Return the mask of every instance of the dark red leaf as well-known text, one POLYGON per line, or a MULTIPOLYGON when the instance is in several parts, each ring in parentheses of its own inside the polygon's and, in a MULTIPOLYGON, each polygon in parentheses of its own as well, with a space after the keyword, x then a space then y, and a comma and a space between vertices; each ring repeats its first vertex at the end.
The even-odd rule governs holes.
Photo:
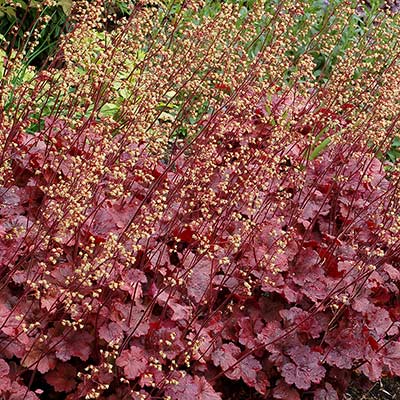
POLYGON ((57 343, 56 348, 55 354, 58 359, 62 361, 67 361, 71 359, 72 356, 77 357, 84 361, 88 360, 92 350, 93 336, 89 332, 83 331, 81 332, 76 332, 72 333, 65 337, 58 337, 54 338, 54 343, 57 343))
POLYGON ((10 369, 8 364, 2 359, 0 359, 0 394, 3 393, 11 388, 11 381, 8 375, 9 375, 10 369))
POLYGON ((54 387, 55 391, 60 392, 69 392, 73 390, 76 386, 76 370, 73 366, 69 364, 59 363, 56 368, 45 375, 45 379, 48 383, 54 387))
POLYGON ((282 370, 282 375, 288 384, 294 384, 297 388, 306 390, 310 388, 312 383, 319 383, 324 378, 326 370, 320 363, 321 357, 318 353, 312 352, 308 346, 297 346, 291 348, 288 352, 293 362, 290 362, 283 365, 282 370))
POLYGON ((223 371, 227 370, 233 365, 237 362, 237 358, 241 352, 240 348, 232 343, 224 344, 218 349, 212 353, 211 357, 213 361, 215 366, 220 366, 223 371))
POLYGON ((166 394, 170 396, 174 400, 221 400, 221 396, 217 393, 204 377, 192 376, 186 374, 185 376, 179 379, 179 384, 175 386, 169 386, 166 391, 166 394))
POLYGON ((207 293, 210 289, 212 278, 212 260, 204 259, 199 262, 193 267, 193 271, 188 281, 187 286, 188 294, 198 303, 203 299, 207 299, 207 293))
POLYGON ((118 366, 123 368, 125 375, 127 379, 135 379, 145 372, 147 368, 148 364, 147 358, 144 350, 136 346, 131 346, 130 350, 123 350, 121 354, 117 359, 116 363, 118 366))
POLYGON ((284 382, 284 381, 280 380, 278 384, 273 390, 273 395, 274 399, 285 400, 300 400, 300 396, 297 390, 291 387, 284 382))
POLYGON ((385 365, 386 365, 393 376, 400 376, 400 342, 396 341, 397 342, 390 342, 384 349, 384 356, 383 361, 385 365))
POLYGON ((314 400, 339 400, 338 394, 334 388, 331 384, 327 382, 324 388, 320 388, 316 390, 314 396, 314 400))

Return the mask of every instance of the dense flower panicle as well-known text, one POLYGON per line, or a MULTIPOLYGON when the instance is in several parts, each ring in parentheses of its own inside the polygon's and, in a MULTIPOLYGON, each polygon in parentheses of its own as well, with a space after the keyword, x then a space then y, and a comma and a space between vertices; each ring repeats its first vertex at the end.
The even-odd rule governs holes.
POLYGON ((229 398, 234 381, 245 398, 297 399, 309 392, 316 399, 341 399, 350 381, 360 374, 375 382, 383 376, 399 376, 400 199, 398 163, 385 158, 398 133, 400 72, 395 38, 400 34, 396 17, 380 13, 369 27, 351 37, 355 45, 339 50, 345 29, 355 23, 355 4, 326 4, 320 9, 329 14, 309 13, 309 2, 280 2, 269 7, 257 1, 248 9, 232 2, 210 10, 208 2, 173 3, 169 8, 161 2, 136 2, 129 17, 114 21, 115 30, 103 30, 107 14, 101 2, 76 2, 71 11, 72 30, 59 43, 65 65, 50 62, 46 70, 25 69, 23 52, 12 53, 1 71, 0 168, 0 397, 7 399, 44 399, 60 395, 67 399, 192 399, 213 400, 229 398), (306 44, 309 27, 318 27, 306 44))

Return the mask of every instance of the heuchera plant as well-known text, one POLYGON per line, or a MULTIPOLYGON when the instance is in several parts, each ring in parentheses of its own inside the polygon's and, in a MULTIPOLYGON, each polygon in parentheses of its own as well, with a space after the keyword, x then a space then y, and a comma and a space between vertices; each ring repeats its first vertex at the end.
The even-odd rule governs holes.
MULTIPOLYGON (((400 253, 399 166, 383 157, 398 130, 400 73, 395 49, 389 50, 390 36, 400 34, 390 17, 382 17, 376 25, 375 49, 368 48, 369 38, 360 35, 359 46, 337 65, 327 81, 315 77, 313 58, 306 50, 294 63, 289 49, 307 4, 277 6, 273 13, 257 4, 246 14, 230 3, 211 16, 190 2, 180 10, 164 14, 151 7, 136 6, 128 20, 121 20, 115 31, 95 36, 92 44, 83 34, 101 25, 103 15, 98 3, 77 7, 75 27, 62 44, 66 67, 38 72, 32 80, 15 82, 15 69, 21 66, 18 56, 4 72, 2 83, 0 222, 0 397, 6 399, 126 399, 211 400, 239 398, 270 399, 339 399, 358 375, 374 382, 385 376, 400 376, 400 253), (118 111, 107 116, 102 106, 117 103, 118 111), (360 53, 375 58, 375 65, 360 60, 360 53), (378 55, 385 49, 391 61, 378 55)), ((315 36, 328 55, 336 40, 329 27, 315 36)), ((352 19, 354 7, 344 6, 340 14, 352 19)), ((336 12, 332 5, 325 12, 336 12)))

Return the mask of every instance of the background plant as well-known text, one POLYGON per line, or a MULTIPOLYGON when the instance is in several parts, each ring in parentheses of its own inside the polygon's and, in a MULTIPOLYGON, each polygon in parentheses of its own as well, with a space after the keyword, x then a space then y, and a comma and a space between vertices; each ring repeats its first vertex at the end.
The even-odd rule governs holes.
POLYGON ((114 30, 105 29, 107 11, 100 2, 81 3, 71 9, 74 26, 59 43, 64 65, 50 60, 47 69, 28 68, 24 51, 11 52, 3 64, 1 85, 0 292, 0 392, 4 399, 68 398, 141 399, 230 399, 236 390, 242 398, 313 399, 341 398, 349 383, 360 375, 374 382, 384 375, 399 376, 399 169, 396 155, 399 111, 399 66, 396 42, 399 32, 396 16, 380 13, 357 34, 348 34, 358 4, 332 3, 326 10, 333 15, 303 46, 321 14, 309 14, 309 25, 303 24, 303 13, 311 8, 309 2, 278 2, 266 8, 258 1, 250 5, 197 2, 134 4, 127 16, 115 21, 114 30), (318 53, 331 61, 325 77, 318 73, 318 53))

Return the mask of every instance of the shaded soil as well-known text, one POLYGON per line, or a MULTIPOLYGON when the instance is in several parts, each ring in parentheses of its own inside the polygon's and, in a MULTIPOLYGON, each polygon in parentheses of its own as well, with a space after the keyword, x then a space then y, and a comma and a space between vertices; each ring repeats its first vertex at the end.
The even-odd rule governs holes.
MULTIPOLYGON (((359 388, 355 385, 349 388, 345 395, 343 396, 343 400, 400 400, 400 378, 387 378, 376 383, 368 389, 359 388)), ((264 397, 254 391, 250 391, 238 382, 230 382, 230 384, 225 386, 225 392, 229 392, 229 394, 225 393, 222 397, 223 399, 232 400, 261 400, 266 398, 264 397)))
POLYGON ((345 400, 395 400, 400 399, 400 378, 387 378, 373 385, 369 390, 365 390, 359 389, 355 387, 350 388, 344 397, 345 400))

